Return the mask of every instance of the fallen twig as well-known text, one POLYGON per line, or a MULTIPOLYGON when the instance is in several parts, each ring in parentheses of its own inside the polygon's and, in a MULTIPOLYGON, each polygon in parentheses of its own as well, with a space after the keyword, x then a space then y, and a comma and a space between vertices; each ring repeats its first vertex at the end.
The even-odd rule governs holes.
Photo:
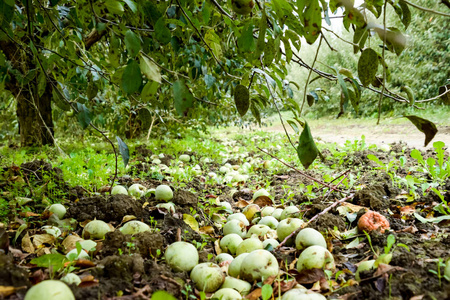
POLYGON ((327 187, 335 191, 336 191, 347 194, 349 193, 341 190, 332 185, 326 183, 307 174, 303 172, 291 165, 279 159, 273 155, 262 149, 258 147, 256 147, 257 149, 266 154, 270 156, 283 164, 288 167, 297 172, 303 176, 322 185, 327 187))

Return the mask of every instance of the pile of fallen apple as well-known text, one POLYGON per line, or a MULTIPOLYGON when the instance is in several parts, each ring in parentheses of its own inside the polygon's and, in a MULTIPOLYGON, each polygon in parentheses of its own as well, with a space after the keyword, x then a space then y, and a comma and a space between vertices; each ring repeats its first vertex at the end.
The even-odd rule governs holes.
MULTIPOLYGON (((222 236, 218 241, 218 251, 214 262, 199 263, 199 254, 197 248, 190 243, 181 241, 169 245, 164 254, 165 262, 176 272, 188 272, 193 284, 197 290, 207 293, 214 299, 242 299, 251 292, 255 283, 271 278, 282 280, 286 277, 280 269, 279 264, 273 253, 282 242, 284 247, 295 247, 298 253, 296 267, 299 272, 311 269, 336 270, 333 256, 327 249, 327 243, 322 234, 314 229, 306 227, 304 222, 300 217, 300 212, 298 206, 291 206, 275 208, 269 205, 260 207, 257 200, 261 197, 270 199, 271 195, 263 188, 254 192, 252 202, 238 212, 217 219, 216 225, 222 229, 222 236), (293 232, 297 233, 286 240, 293 232)), ((85 225, 81 238, 71 241, 80 243, 83 251, 73 249, 66 254, 69 259, 89 259, 91 251, 96 245, 95 240, 103 239, 108 232, 114 230, 111 225, 101 220, 94 220, 85 225)), ((125 194, 138 198, 152 193, 161 202, 157 206, 165 209, 170 213, 175 213, 175 205, 170 201, 173 197, 172 188, 166 185, 160 185, 153 189, 148 189, 140 184, 133 184, 128 188, 118 185, 113 188, 112 194, 125 194)), ((73 295, 66 285, 59 281, 48 280, 34 286, 27 292, 26 299, 39 299, 39 294, 44 293, 48 299, 52 299, 48 292, 50 283, 55 285, 50 289, 56 293, 68 293, 65 299, 74 299, 73 295)), ((235 167, 227 164, 219 169, 224 181, 244 181, 249 177, 245 174, 251 167, 250 163, 235 167)), ((323 295, 309 291, 300 284, 282 294, 280 300, 326 299, 323 295)), ((131 235, 152 230, 147 223, 131 219, 119 228, 122 233, 131 235)), ((361 230, 371 231, 378 226, 386 226, 378 229, 383 231, 389 227, 387 220, 378 219, 381 215, 372 215, 360 219, 375 222, 375 228, 365 228, 361 221, 361 230)), ((64 219, 65 209, 62 204, 55 204, 48 209, 60 219, 64 219)), ((54 226, 44 226, 42 229, 49 234, 58 236, 62 233, 59 228, 54 226)), ((71 284, 79 284, 80 280, 75 274, 69 274, 61 280, 71 284)), ((374 261, 361 263, 356 275, 361 271, 375 268, 374 261)), ((228 211, 233 211, 229 202, 219 202, 228 211)), ((190 156, 184 155, 178 160, 187 164, 190 160, 190 156)), ((447 265, 446 274, 450 277, 450 264, 447 265)), ((208 176, 212 177, 216 175, 209 172, 208 176)))

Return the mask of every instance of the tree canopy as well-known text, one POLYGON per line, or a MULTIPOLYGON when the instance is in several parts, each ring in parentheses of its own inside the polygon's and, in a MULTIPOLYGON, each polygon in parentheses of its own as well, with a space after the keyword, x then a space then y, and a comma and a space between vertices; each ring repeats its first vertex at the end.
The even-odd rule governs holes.
MULTIPOLYGON (((449 1, 443 0, 436 7, 425 8, 406 0, 366 0, 358 5, 351 0, 282 0, 260 1, 255 0, 203 1, 181 0, 168 1, 120 0, 91 1, 39 0, 0 0, 0 73, 1 83, 16 99, 22 145, 51 144, 53 139, 52 106, 64 111, 75 111, 78 121, 84 129, 91 125, 116 131, 130 125, 130 119, 138 120, 141 126, 148 128, 151 122, 177 119, 196 127, 206 122, 221 122, 250 113, 260 123, 260 111, 269 105, 280 105, 293 111, 297 124, 301 125, 302 103, 315 95, 306 94, 308 84, 318 78, 334 82, 340 86, 342 103, 350 103, 357 111, 363 90, 369 90, 388 99, 414 106, 417 102, 408 89, 399 94, 387 88, 391 71, 384 58, 386 51, 401 55, 407 44, 406 30, 416 9, 427 10, 437 18, 448 18, 449 1), (357 74, 333 67, 317 67, 316 60, 308 64, 297 54, 303 43, 333 47, 323 33, 327 31, 338 31, 329 28, 332 18, 341 18, 344 28, 352 35, 353 54, 357 59, 357 74), (289 63, 308 69, 309 73, 307 82, 294 82, 286 80, 289 63), (293 100, 293 87, 305 90, 304 99, 293 100), (385 11, 394 11, 398 20, 387 20, 385 11), (29 128, 29 124, 40 125, 29 128)), ((133 128, 128 128, 128 136, 132 135, 133 128)))

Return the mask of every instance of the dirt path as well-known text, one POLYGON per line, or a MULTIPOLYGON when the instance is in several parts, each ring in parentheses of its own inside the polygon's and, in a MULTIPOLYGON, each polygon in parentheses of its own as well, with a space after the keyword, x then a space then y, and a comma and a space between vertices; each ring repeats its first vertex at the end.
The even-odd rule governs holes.
MULTIPOLYGON (((448 146, 450 146, 450 126, 438 125, 438 132, 433 140, 429 143, 427 147, 424 147, 425 136, 415 126, 410 123, 402 123, 398 124, 384 123, 377 125, 375 120, 371 124, 368 122, 356 124, 350 124, 346 121, 338 122, 338 120, 328 120, 310 121, 310 126, 313 137, 321 140, 327 142, 342 144, 347 140, 361 139, 362 134, 365 136, 366 143, 379 145, 383 144, 403 141, 412 147, 424 150, 424 149, 433 148, 433 142, 438 140, 442 141, 448 146)), ((282 125, 274 125, 263 130, 279 132, 284 132, 282 125)), ((293 130, 288 131, 293 133, 293 130)))

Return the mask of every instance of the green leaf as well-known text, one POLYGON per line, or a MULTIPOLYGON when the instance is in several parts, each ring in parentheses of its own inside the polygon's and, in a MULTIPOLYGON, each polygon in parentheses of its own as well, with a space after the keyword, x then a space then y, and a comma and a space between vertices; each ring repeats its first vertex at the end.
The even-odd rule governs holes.
POLYGON ((237 40, 237 43, 240 50, 247 53, 249 52, 253 52, 255 49, 255 43, 253 35, 253 24, 249 23, 244 29, 241 35, 237 40))
POLYGON ((124 12, 124 7, 122 2, 121 1, 113 0, 106 0, 105 3, 106 8, 107 8, 110 13, 115 14, 122 15, 124 12))
POLYGON ((256 44, 256 48, 255 55, 254 53, 255 58, 259 58, 259 57, 264 50, 266 44, 265 42, 265 38, 267 27, 267 17, 265 12, 263 9, 261 19, 259 24, 259 28, 258 37, 256 44))
POLYGON ((376 73, 378 68, 378 55, 372 48, 366 48, 362 53, 359 59, 358 64, 358 75, 361 82, 364 86, 368 86, 375 78, 376 73))
POLYGON ((245 115, 248 110, 250 105, 249 96, 249 90, 244 86, 240 84, 238 84, 235 89, 234 94, 234 99, 237 110, 241 117, 245 115))
POLYGON ((77 117, 78 121, 83 129, 86 129, 89 125, 91 121, 91 114, 89 110, 84 104, 78 103, 77 104, 77 111, 78 109, 77 117))
POLYGON ((176 298, 172 295, 169 293, 165 291, 157 291, 151 295, 151 300, 176 300, 176 298))
POLYGON ((432 122, 426 119, 411 115, 407 116, 403 116, 409 119, 417 128, 417 129, 425 134, 425 141, 424 146, 426 147, 431 140, 433 139, 437 132, 438 131, 436 125, 432 122))
POLYGON ((212 30, 208 30, 204 38, 206 42, 211 49, 214 54, 218 59, 222 59, 223 55, 221 44, 221 40, 219 36, 211 29, 212 30))
POLYGON ((309 4, 306 8, 302 16, 304 21, 303 20, 305 30, 305 34, 304 36, 306 40, 309 44, 313 44, 318 37, 320 33, 321 29, 322 19, 321 8, 319 4, 319 0, 310 0, 309 4))
POLYGON ((271 285, 269 284, 264 284, 261 289, 261 293, 262 297, 263 300, 267 300, 271 298, 272 297, 273 289, 271 285))
POLYGON ((161 83, 161 76, 159 68, 155 63, 143 55, 141 55, 140 58, 140 69, 143 74, 150 80, 152 80, 158 83, 161 83))
POLYGON ((402 10, 402 13, 401 20, 405 27, 406 30, 408 28, 411 21, 411 13, 408 5, 402 0, 400 0, 399 3, 400 6, 402 10))
POLYGON ((250 110, 252 114, 256 120, 259 125, 261 125, 261 116, 258 108, 252 100, 252 102, 250 106, 250 110))
POLYGON ((377 33, 381 41, 385 40, 386 41, 386 45, 390 51, 395 52, 399 56, 406 46, 406 37, 396 28, 387 28, 385 32, 382 26, 377 25, 373 25, 372 29, 377 33))
POLYGON ((298 158, 299 156, 300 161, 306 170, 312 164, 318 155, 319 151, 318 150, 311 134, 309 126, 307 122, 305 122, 304 128, 300 136, 299 143, 297 150, 298 158))
POLYGON ((146 103, 151 102, 151 100, 155 97, 153 97, 156 93, 157 92, 160 85, 158 82, 153 81, 148 81, 142 90, 141 95, 141 97, 142 101, 146 103))
POLYGON ((142 83, 142 75, 141 73, 139 64, 134 60, 130 60, 123 73, 122 78, 122 88, 125 92, 129 94, 137 92, 142 83))
POLYGON ((268 66, 271 65, 272 62, 275 56, 276 49, 275 48, 275 42, 272 38, 268 38, 268 40, 265 46, 264 53, 264 57, 263 59, 264 65, 268 66))
POLYGON ((51 254, 46 254, 39 257, 35 258, 30 261, 31 264, 35 264, 38 266, 36 267, 50 268, 50 267, 54 270, 59 270, 63 268, 64 264, 67 260, 66 256, 63 255, 58 253, 53 253, 51 254))
POLYGON ((165 22, 164 17, 162 17, 156 22, 155 27, 155 36, 158 41, 163 45, 165 45, 169 43, 171 39, 171 33, 169 29, 166 26, 165 22))
POLYGON ((129 55, 134 58, 138 54, 141 49, 141 43, 139 38, 133 31, 129 30, 125 33, 125 37, 124 39, 127 50, 129 55))
POLYGON ((122 157, 125 169, 128 164, 130 156, 129 153, 129 149, 128 147, 119 136, 116 136, 117 142, 118 140, 119 151, 122 157))
POLYGON ((341 91, 344 96, 344 98, 345 104, 350 98, 350 97, 348 89, 344 79, 342 75, 343 74, 341 74, 337 72, 337 76, 338 82, 339 83, 341 87, 341 91))
POLYGON ((184 81, 184 80, 181 79, 176 81, 173 85, 174 105, 177 112, 180 116, 186 116, 188 112, 188 110, 192 107, 194 98, 192 94, 186 85, 184 81))
POLYGON ((408 99, 411 107, 412 106, 415 104, 415 99, 414 92, 409 86, 403 85, 400 90, 406 93, 408 99))
POLYGON ((137 13, 137 6, 135 2, 131 0, 124 0, 124 1, 129 7, 133 13, 137 13))
POLYGON ((52 90, 52 101, 61 109, 65 111, 67 111, 71 109, 70 105, 64 98, 61 94, 62 92, 58 87, 54 87, 52 90))

